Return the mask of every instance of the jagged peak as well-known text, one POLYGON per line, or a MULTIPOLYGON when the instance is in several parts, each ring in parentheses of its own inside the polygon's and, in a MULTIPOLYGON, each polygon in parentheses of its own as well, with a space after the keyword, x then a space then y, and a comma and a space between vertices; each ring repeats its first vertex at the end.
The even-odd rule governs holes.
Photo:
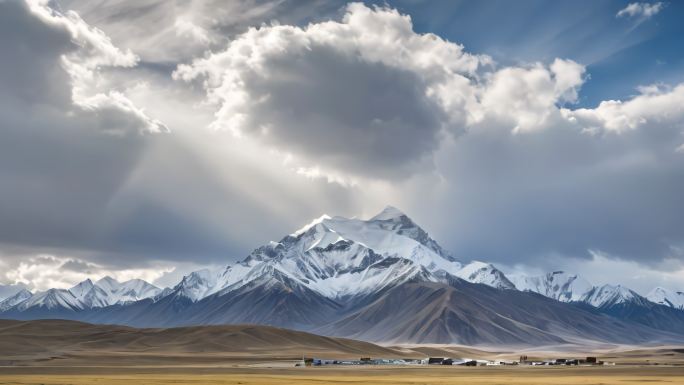
POLYGON ((670 293, 682 294, 683 293, 681 290, 671 289, 660 286, 659 286, 652 289, 651 292, 656 292, 658 291, 670 293))
POLYGON ((191 281, 200 280, 204 280, 208 279, 212 272, 209 268, 204 268, 202 269, 191 272, 188 274, 183 276, 182 281, 178 284, 186 283, 191 281))
POLYGON ((78 297, 82 297, 88 292, 94 288, 95 286, 92 281, 89 278, 75 285, 68 290, 73 294, 78 297))
POLYGON ((11 302, 14 300, 21 298, 27 298, 32 296, 34 294, 26 288, 22 288, 22 289, 9 297, 6 298, 0 301, 0 304, 11 302))
POLYGON ((91 287, 94 285, 91 279, 89 278, 86 279, 73 286, 70 290, 73 289, 81 287, 91 287))
POLYGON ((13 295, 15 296, 22 295, 26 295, 26 294, 30 295, 34 294, 31 291, 25 288, 23 288, 18 292, 13 295))
POLYGON ((71 294, 68 290, 64 289, 56 288, 50 288, 41 293, 47 295, 54 295, 62 293, 67 293, 71 294))
POLYGON ((658 287, 654 287, 649 293, 649 295, 654 293, 661 292, 666 293, 671 292, 673 291, 666 288, 659 286, 658 287))
POLYGON ((29 299, 34 295, 24 287, 20 291, 11 296, 0 301, 0 311, 4 311, 29 299))
POLYGON ((642 297, 630 289, 622 285, 605 284, 597 287, 587 293, 583 299, 583 301, 588 303, 595 307, 599 307, 633 301, 640 301, 642 297))

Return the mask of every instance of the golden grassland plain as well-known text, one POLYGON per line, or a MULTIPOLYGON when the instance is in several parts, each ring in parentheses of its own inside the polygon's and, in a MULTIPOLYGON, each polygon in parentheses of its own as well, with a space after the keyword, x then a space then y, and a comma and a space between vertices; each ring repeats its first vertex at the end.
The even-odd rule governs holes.
POLYGON ((56 320, 32 321, 14 321, 0 320, 0 384, 240 384, 244 385, 273 384, 303 385, 310 384, 494 384, 516 385, 553 384, 684 384, 684 348, 676 346, 642 347, 608 346, 587 348, 579 347, 565 347, 560 350, 479 349, 461 346, 384 346, 347 339, 326 337, 284 329, 251 325, 206 326, 202 327, 144 329, 56 320), (562 357, 598 356, 601 360, 615 362, 616 366, 574 367, 557 366, 545 367, 513 366, 485 367, 436 366, 352 366, 293 367, 302 354, 311 357, 342 359, 358 359, 363 356, 379 358, 422 358, 430 356, 512 360, 523 354, 534 360, 562 357))
POLYGON ((546 384, 562 385, 569 384, 601 385, 626 384, 684 384, 684 368, 672 366, 615 366, 611 367, 410 367, 374 367, 266 368, 205 368, 201 367, 115 368, 50 368, 31 368, 35 371, 0 369, 0 384, 137 384, 231 384, 251 385, 362 384, 416 384, 440 384, 523 385, 546 384))

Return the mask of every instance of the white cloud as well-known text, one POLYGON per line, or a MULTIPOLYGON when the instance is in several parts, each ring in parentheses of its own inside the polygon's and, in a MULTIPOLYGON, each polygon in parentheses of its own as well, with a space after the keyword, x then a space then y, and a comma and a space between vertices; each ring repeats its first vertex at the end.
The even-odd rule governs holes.
POLYGON ((78 47, 62 56, 65 68, 72 78, 73 86, 73 99, 77 101, 87 94, 87 89, 95 86, 97 82, 98 69, 105 66, 116 67, 132 67, 136 65, 139 59, 131 50, 122 50, 112 44, 111 39, 100 30, 89 25, 75 12, 71 11, 60 13, 49 7, 48 2, 41 0, 26 0, 32 13, 43 22, 56 28, 68 31, 74 44, 78 47))
POLYGON ((556 59, 549 67, 554 79, 554 94, 558 101, 573 103, 577 102, 579 89, 586 79, 584 77, 586 70, 585 66, 571 60, 556 59))
POLYGON ((619 11, 616 15, 617 18, 624 17, 637 18, 642 19, 642 21, 652 17, 659 13, 663 9, 665 5, 663 2, 646 3, 644 2, 637 2, 629 4, 624 8, 619 11))
POLYGON ((74 48, 60 56, 62 66, 71 79, 71 100, 76 108, 81 108, 85 113, 84 118, 90 120, 105 131, 119 133, 133 131, 154 133, 167 132, 167 127, 157 119, 150 118, 141 109, 136 107, 123 93, 109 90, 100 73, 103 67, 115 67, 130 68, 136 66, 139 60, 138 56, 129 50, 123 50, 115 46, 104 32, 88 24, 74 11, 60 13, 49 6, 49 2, 42 0, 27 0, 30 11, 42 22, 51 27, 69 33, 74 48))
POLYGON ((556 104, 560 102, 576 102, 578 89, 583 84, 585 67, 571 60, 556 59, 548 68, 538 63, 529 68, 512 67, 504 68, 492 74, 488 84, 484 87, 481 104, 485 114, 491 114, 514 125, 513 132, 533 131, 548 127, 553 118, 558 118, 558 110, 556 104))
POLYGON ((622 133, 640 128, 651 130, 658 128, 680 131, 684 130, 684 84, 680 84, 671 89, 667 89, 656 85, 639 88, 640 94, 627 101, 614 100, 602 101, 597 108, 589 109, 585 108, 572 110, 565 109, 561 111, 565 118, 592 132, 598 130, 616 133, 622 133))
POLYGON ((574 61, 557 59, 549 66, 538 63, 528 67, 508 67, 493 72, 494 62, 487 56, 467 53, 461 45, 447 41, 435 35, 414 33, 411 18, 393 9, 353 3, 348 5, 342 20, 313 23, 303 28, 293 26, 275 25, 253 28, 236 38, 223 50, 178 67, 173 78, 189 82, 200 80, 207 92, 208 101, 219 106, 212 127, 258 138, 265 144, 293 154, 301 161, 300 170, 338 180, 341 176, 395 179, 432 169, 432 157, 444 137, 492 118, 514 132, 532 131, 544 128, 558 115, 557 103, 576 102, 578 89, 584 81, 584 67, 574 61))
POLYGON ((158 120, 148 117, 143 110, 137 107, 133 102, 120 92, 111 91, 106 94, 99 93, 81 100, 77 104, 85 111, 93 112, 96 118, 92 119, 94 125, 98 127, 105 132, 120 133, 125 132, 156 133, 170 132, 165 124, 158 120))
POLYGON ((176 35, 180 37, 189 37, 203 45, 211 44, 214 38, 210 35, 208 31, 200 26, 185 18, 180 17, 175 20, 174 25, 176 31, 176 35))
POLYGON ((112 277, 122 282, 136 278, 152 282, 175 270, 167 264, 138 269, 109 269, 101 265, 76 258, 51 255, 47 253, 23 258, 16 266, 5 268, 3 280, 13 284, 25 284, 32 290, 45 290, 51 288, 69 288, 75 284, 89 278, 95 280, 108 276, 112 277))
POLYGON ((243 32, 249 27, 267 21, 277 19, 284 23, 293 23, 304 18, 309 18, 321 9, 331 9, 335 11, 339 5, 325 2, 292 3, 287 1, 239 0, 230 1, 216 0, 191 2, 182 0, 112 1, 107 1, 105 6, 101 1, 83 0, 56 0, 64 8, 76 10, 87 21, 95 24, 109 35, 117 45, 131 49, 146 62, 173 63, 190 59, 195 56, 202 55, 204 51, 222 46, 237 34, 243 32))

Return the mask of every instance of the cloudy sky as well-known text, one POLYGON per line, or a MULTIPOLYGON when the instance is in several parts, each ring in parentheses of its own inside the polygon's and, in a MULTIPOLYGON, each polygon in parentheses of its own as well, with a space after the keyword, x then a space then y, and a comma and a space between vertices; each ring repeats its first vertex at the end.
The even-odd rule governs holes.
POLYGON ((34 289, 66 287, 87 277, 143 278, 163 286, 202 266, 231 264, 265 242, 279 238, 322 214, 369 217, 389 203, 402 209, 459 259, 490 261, 506 271, 536 273, 561 269, 581 274, 595 283, 621 283, 644 293, 657 285, 684 290, 684 51, 682 47, 684 4, 677 2, 418 1, 413 0, 366 3, 241 0, 195 2, 180 0, 0 0, 0 284, 19 284, 34 289))

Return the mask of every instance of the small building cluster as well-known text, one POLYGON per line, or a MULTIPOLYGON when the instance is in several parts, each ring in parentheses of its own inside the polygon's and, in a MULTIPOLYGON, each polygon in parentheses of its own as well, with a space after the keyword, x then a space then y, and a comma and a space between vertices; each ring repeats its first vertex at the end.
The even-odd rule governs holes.
MULTIPOLYGON (((419 359, 373 359, 369 357, 363 357, 358 360, 339 360, 335 359, 313 358, 304 360, 304 365, 309 366, 343 365, 421 365, 423 360, 419 359)), ((295 366, 301 366, 300 362, 295 366)))
POLYGON ((427 359, 426 364, 431 365, 448 365, 471 366, 489 366, 512 365, 516 365, 519 363, 516 361, 500 360, 482 360, 467 358, 451 358, 431 357, 427 359))
POLYGON ((528 359, 527 355, 521 355, 518 361, 512 360, 486 360, 466 358, 432 357, 420 359, 374 359, 370 357, 362 357, 358 360, 345 360, 318 358, 304 358, 295 366, 316 366, 339 365, 426 365, 491 366, 518 365, 529 365, 533 366, 550 365, 564 365, 568 366, 575 365, 613 365, 615 364, 600 361, 595 357, 587 357, 583 359, 575 358, 559 358, 541 361, 528 359))
POLYGON ((522 365, 543 366, 563 365, 570 366, 576 366, 581 365, 585 366, 602 365, 614 365, 614 364, 598 360, 597 357, 575 358, 559 358, 547 360, 529 360, 527 356, 524 355, 520 357, 519 363, 522 365))

